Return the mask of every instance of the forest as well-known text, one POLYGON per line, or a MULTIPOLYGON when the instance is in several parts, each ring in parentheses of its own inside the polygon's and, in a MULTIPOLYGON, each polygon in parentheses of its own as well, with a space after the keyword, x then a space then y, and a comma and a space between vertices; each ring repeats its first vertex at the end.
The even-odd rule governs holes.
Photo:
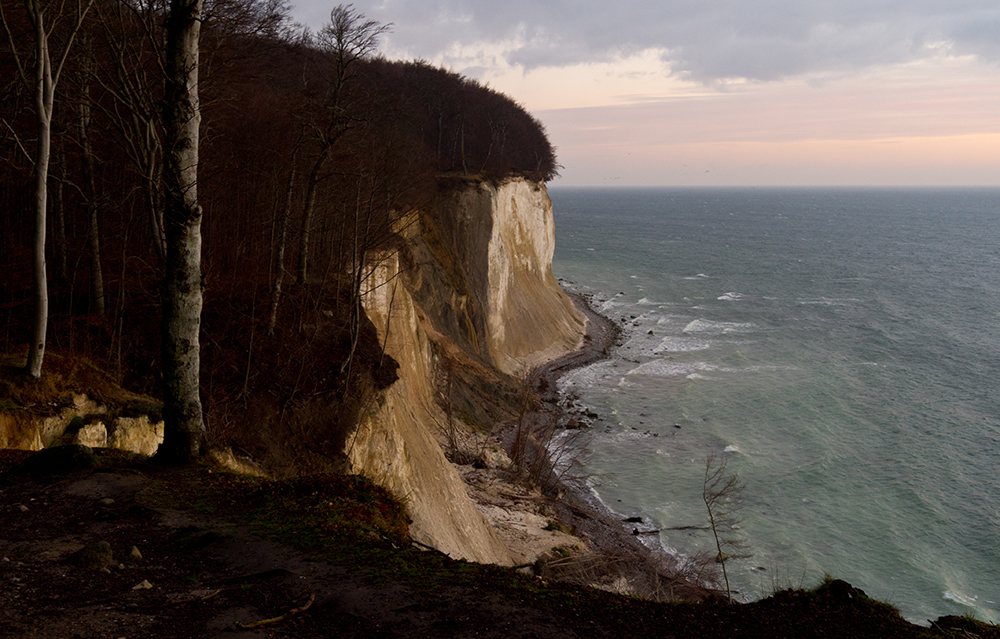
MULTIPOLYGON (((439 191, 470 180, 499 181, 513 175, 541 181, 554 177, 559 166, 541 123, 508 97, 480 83, 422 61, 390 61, 378 55, 379 38, 392 28, 369 20, 351 5, 332 6, 330 22, 316 33, 293 23, 285 0, 207 0, 201 10, 197 66, 197 201, 201 215, 201 315, 200 392, 210 444, 241 440, 255 419, 282 420, 316 398, 339 408, 327 416, 334 432, 345 432, 361 409, 366 391, 387 386, 395 379, 394 363, 385 356, 360 307, 365 255, 397 245, 397 223, 410 214, 435 215, 429 204, 439 191)), ((0 270, 0 352, 27 357, 36 340, 38 290, 47 292, 45 342, 51 354, 84 359, 122 386, 160 398, 163 380, 161 319, 167 284, 165 212, 169 209, 170 38, 166 34, 172 7, 166 0, 1 0, 4 44, 0 48, 0 270)), ((328 434, 316 451, 340 445, 328 434)))

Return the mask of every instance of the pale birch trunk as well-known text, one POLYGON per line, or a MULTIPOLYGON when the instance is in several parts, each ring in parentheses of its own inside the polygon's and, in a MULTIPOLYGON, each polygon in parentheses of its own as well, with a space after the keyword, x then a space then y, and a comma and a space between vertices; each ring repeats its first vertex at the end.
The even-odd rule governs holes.
POLYGON ((46 243, 47 187, 51 140, 51 124, 54 101, 54 84, 48 45, 48 35, 45 30, 44 14, 37 3, 27 3, 34 9, 33 22, 36 32, 35 101, 37 116, 37 137, 34 172, 35 184, 35 228, 32 247, 33 267, 34 308, 32 326, 32 334, 26 370, 31 377, 40 379, 46 343, 48 312, 48 297, 45 247, 46 243))
MULTIPOLYGON (((49 38, 60 15, 53 17, 53 25, 48 25, 46 13, 50 5, 40 0, 23 0, 35 40, 35 64, 31 81, 6 17, 0 4, 0 16, 18 74, 23 83, 33 91, 37 122, 37 136, 34 163, 35 198, 34 203, 35 230, 32 245, 34 304, 32 323, 32 336, 25 370, 31 377, 40 378, 46 343, 48 312, 48 296, 45 252, 48 190, 47 186, 51 149, 51 124, 53 115, 55 88, 73 42, 94 0, 78 0, 75 6, 76 11, 62 51, 53 67, 49 38)), ((67 6, 60 4, 55 10, 64 10, 67 6)))
POLYGON ((198 63, 202 0, 172 0, 167 24, 166 47, 166 86, 164 104, 166 135, 164 147, 165 212, 164 221, 166 244, 165 279, 163 287, 162 350, 165 438, 156 456, 171 462, 187 462, 201 453, 205 438, 205 428, 199 389, 200 369, 199 331, 203 299, 201 271, 201 231, 202 211, 197 198, 197 180, 200 114, 198 95, 198 63))

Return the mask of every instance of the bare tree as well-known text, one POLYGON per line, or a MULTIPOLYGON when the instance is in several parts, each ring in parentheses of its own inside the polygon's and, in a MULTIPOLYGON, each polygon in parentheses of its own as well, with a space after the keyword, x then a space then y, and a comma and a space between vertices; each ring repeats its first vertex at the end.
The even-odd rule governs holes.
POLYGON ((139 175, 144 196, 151 238, 157 255, 165 259, 163 160, 163 126, 158 87, 162 85, 160 79, 165 76, 162 32, 160 27, 166 8, 165 0, 120 0, 114 4, 99 5, 96 26, 102 30, 104 48, 102 53, 107 62, 88 79, 112 99, 108 104, 93 101, 93 108, 99 109, 109 125, 109 131, 139 175))
POLYGON ((199 153, 199 127, 201 119, 198 91, 199 42, 203 0, 172 0, 166 27, 166 81, 164 103, 165 142, 164 147, 165 212, 164 221, 166 244, 165 276, 162 291, 162 355, 165 434, 157 456, 168 461, 185 462, 200 454, 206 433, 200 395, 200 346, 199 337, 203 299, 201 264, 201 236, 202 209, 198 202, 197 189, 199 153))
POLYGON ((88 230, 88 241, 91 254, 91 291, 93 310, 97 315, 105 315, 105 299, 101 258, 101 245, 98 218, 97 191, 95 184, 94 154, 91 141, 92 135, 92 106, 90 78, 93 74, 94 60, 90 34, 83 33, 80 39, 82 51, 78 110, 82 176, 83 180, 82 189, 84 195, 88 230))
POLYGON ((76 0, 71 12, 61 3, 54 7, 44 0, 24 0, 24 5, 34 38, 34 69, 29 71, 26 62, 27 55, 20 50, 0 2, 0 21, 3 25, 19 76, 25 86, 33 90, 36 113, 37 135, 35 152, 33 157, 35 186, 34 209, 33 269, 34 307, 32 326, 32 339, 25 371, 33 378, 40 378, 45 349, 48 317, 48 294, 45 253, 48 192, 47 187, 51 150, 51 134, 56 88, 74 40, 94 0, 76 0), (63 40, 61 53, 52 49, 52 35, 61 22, 68 20, 71 25, 63 40))
POLYGON ((707 457, 703 489, 703 500, 708 511, 710 528, 714 538, 717 552, 715 562, 721 565, 728 599, 732 603, 732 594, 726 565, 729 559, 744 558, 751 556, 748 550, 749 546, 740 534, 742 495, 746 485, 737 474, 727 472, 727 462, 724 457, 718 458, 714 454, 707 457))
POLYGON ((349 4, 336 6, 331 12, 330 22, 322 28, 317 38, 317 43, 327 63, 326 85, 318 107, 319 117, 307 125, 317 149, 307 180, 305 201, 301 223, 297 280, 300 285, 307 281, 310 236, 318 186, 325 179, 324 171, 335 145, 351 127, 352 120, 344 103, 344 89, 353 73, 353 67, 357 61, 369 56, 377 50, 379 37, 390 29, 392 25, 382 25, 375 21, 367 19, 349 4))

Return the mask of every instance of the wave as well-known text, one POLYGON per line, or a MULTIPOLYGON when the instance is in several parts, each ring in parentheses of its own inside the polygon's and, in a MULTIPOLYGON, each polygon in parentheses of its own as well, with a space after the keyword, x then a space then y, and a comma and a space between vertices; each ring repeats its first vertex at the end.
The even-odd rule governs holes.
POLYGON ((660 344, 653 349, 653 354, 659 354, 665 352, 688 352, 708 349, 711 345, 707 342, 690 337, 674 336, 670 336, 661 340, 660 344))
POLYGON ((697 372, 718 370, 716 366, 704 362, 684 363, 666 359, 659 359, 641 364, 627 373, 626 376, 637 375, 666 376, 678 376, 682 375, 686 376, 697 372))
POLYGON ((855 298, 832 298, 821 297, 815 298, 798 300, 797 304, 802 305, 842 306, 860 302, 862 300, 855 298))
POLYGON ((710 377, 699 373, 692 373, 688 375, 687 374, 686 379, 691 380, 704 380, 711 381, 717 379, 717 378, 710 377))
POLYGON ((753 323, 725 322, 719 322, 707 320, 700 318, 689 323, 683 330, 684 333, 730 334, 733 333, 750 332, 760 327, 753 323))
POLYGON ((970 596, 960 593, 956 593, 950 590, 943 592, 943 598, 946 600, 952 601, 959 604, 970 607, 976 607, 979 598, 975 596, 970 596))
POLYGON ((744 295, 737 292, 728 292, 718 297, 717 300, 722 301, 738 301, 743 299, 744 295))

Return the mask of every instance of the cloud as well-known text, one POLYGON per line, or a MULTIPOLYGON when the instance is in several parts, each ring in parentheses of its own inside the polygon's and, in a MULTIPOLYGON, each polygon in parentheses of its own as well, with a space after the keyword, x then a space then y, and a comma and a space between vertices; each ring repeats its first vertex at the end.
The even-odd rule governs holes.
MULTIPOLYGON (((708 84, 733 79, 767 81, 807 74, 847 72, 880 65, 903 63, 934 55, 944 43, 958 53, 975 55, 992 62, 1000 61, 1000 6, 993 0, 750 0, 626 0, 618 4, 600 0, 382 0, 376 7, 356 6, 371 18, 395 24, 385 43, 390 54, 428 59, 464 71, 483 62, 469 60, 473 52, 491 50, 506 64, 519 66, 526 70, 611 61, 652 49, 660 50, 673 73, 708 84)), ((317 0, 303 0, 306 7, 317 0)))

